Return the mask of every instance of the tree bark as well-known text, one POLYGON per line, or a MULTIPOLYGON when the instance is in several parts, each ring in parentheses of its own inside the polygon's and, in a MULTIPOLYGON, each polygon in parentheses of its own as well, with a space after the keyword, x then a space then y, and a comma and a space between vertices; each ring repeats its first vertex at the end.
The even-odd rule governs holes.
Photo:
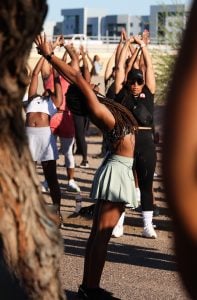
POLYGON ((22 100, 28 81, 26 69, 27 61, 34 38, 40 31, 47 9, 46 2, 39 0, 0 0, 0 18, 1 22, 0 29, 0 123, 0 234, 0 265, 1 269, 0 280, 0 299, 48 299, 64 299, 64 295, 61 287, 59 275, 59 262, 63 247, 59 231, 55 225, 55 216, 47 208, 39 188, 39 181, 29 152, 22 114, 22 100))

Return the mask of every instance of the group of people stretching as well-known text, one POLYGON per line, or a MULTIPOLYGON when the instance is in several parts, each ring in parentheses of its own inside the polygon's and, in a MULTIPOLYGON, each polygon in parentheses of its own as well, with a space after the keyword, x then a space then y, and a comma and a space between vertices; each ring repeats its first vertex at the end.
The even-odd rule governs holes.
MULTIPOLYGON (((147 48, 147 35, 127 38, 124 30, 121 35, 121 39, 115 54, 115 65, 112 70, 114 78, 111 89, 113 96, 111 100, 100 94, 90 82, 90 71, 82 48, 81 60, 72 45, 66 45, 66 51, 70 57, 70 62, 66 64, 65 59, 58 58, 54 53, 54 45, 46 40, 46 36, 38 35, 35 41, 39 52, 42 56, 33 72, 29 92, 29 98, 26 110, 27 117, 26 122, 27 133, 31 152, 34 161, 41 161, 45 177, 48 183, 52 200, 61 222, 60 205, 61 194, 57 179, 56 167, 57 151, 55 140, 50 128, 50 120, 61 108, 62 102, 66 100, 66 106, 72 114, 87 116, 102 131, 107 150, 106 155, 101 165, 95 174, 91 192, 91 198, 96 201, 91 232, 87 244, 85 256, 83 281, 78 290, 78 299, 115 299, 112 294, 100 288, 100 281, 106 257, 108 243, 115 227, 128 204, 135 209, 138 205, 133 169, 136 174, 141 196, 142 213, 144 226, 142 236, 150 238, 157 238, 152 222, 153 214, 153 178, 156 160, 155 148, 153 138, 153 102, 155 90, 155 80, 151 57, 147 48), (46 90, 42 96, 37 95, 38 79, 38 74, 46 63, 50 68, 51 80, 49 85, 49 72, 46 77, 43 72, 43 78, 46 90), (62 88, 62 80, 68 83, 67 89, 62 88)), ((58 43, 63 44, 62 37, 58 43)), ((72 145, 72 140, 68 145, 72 145)))

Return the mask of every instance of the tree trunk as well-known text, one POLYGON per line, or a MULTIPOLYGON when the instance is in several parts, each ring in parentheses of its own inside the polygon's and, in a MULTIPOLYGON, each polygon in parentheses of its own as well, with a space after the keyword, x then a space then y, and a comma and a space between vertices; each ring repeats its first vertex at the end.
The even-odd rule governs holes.
POLYGON ((46 4, 44 0, 0 0, 0 17, 1 21, 0 32, 0 126, 0 237, 0 250, 1 254, 0 265, 0 299, 48 299, 64 299, 59 277, 59 262, 62 251, 62 244, 60 234, 55 225, 55 216, 47 208, 39 188, 39 181, 28 148, 22 116, 22 99, 28 82, 26 68, 27 60, 34 38, 40 31, 46 12, 46 4))

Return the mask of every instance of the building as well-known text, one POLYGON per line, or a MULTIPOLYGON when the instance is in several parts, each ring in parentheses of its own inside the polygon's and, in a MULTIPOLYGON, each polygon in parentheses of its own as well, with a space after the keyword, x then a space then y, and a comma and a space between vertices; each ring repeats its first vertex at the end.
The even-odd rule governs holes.
POLYGON ((158 43, 166 43, 169 41, 177 41, 185 26, 187 18, 189 11, 189 6, 184 4, 179 4, 175 5, 154 5, 150 6, 150 31, 151 39, 152 41, 156 41, 158 43))
POLYGON ((122 28, 125 28, 126 31, 128 36, 142 33, 145 28, 149 30, 149 20, 148 16, 139 16, 119 15, 109 15, 104 18, 104 20, 102 29, 102 35, 105 36, 113 37, 120 36, 122 28))
POLYGON ((151 42, 158 43, 162 42, 165 43, 171 38, 177 38, 184 28, 189 10, 189 6, 184 4, 167 5, 154 5, 150 6, 150 16, 130 16, 126 14, 122 15, 106 15, 105 10, 91 9, 87 8, 69 9, 60 10, 63 17, 63 22, 56 23, 54 30, 54 35, 64 34, 62 35, 75 34, 84 34, 88 36, 93 36, 99 39, 103 37, 115 38, 120 36, 121 30, 124 27, 128 35, 134 35, 142 33, 144 29, 150 30, 151 42))
POLYGON ((128 35, 141 33, 145 28, 149 29, 149 16, 140 16, 118 15, 107 15, 105 10, 92 9, 86 8, 80 8, 76 9, 64 9, 60 12, 63 17, 63 22, 59 22, 55 24, 54 31, 54 35, 58 35, 61 34, 65 35, 72 34, 85 34, 88 36, 94 36, 98 38, 102 36, 116 37, 120 35, 122 27, 123 29, 124 27, 128 35))
POLYGON ((55 27, 54 29, 54 33, 55 35, 60 34, 61 30, 61 34, 65 35, 72 34, 83 34, 91 36, 95 36, 99 37, 101 33, 100 29, 101 27, 102 19, 105 15, 105 11, 103 10, 83 8, 80 8, 76 9, 65 9, 61 10, 61 13, 63 17, 63 22, 58 22, 55 27))

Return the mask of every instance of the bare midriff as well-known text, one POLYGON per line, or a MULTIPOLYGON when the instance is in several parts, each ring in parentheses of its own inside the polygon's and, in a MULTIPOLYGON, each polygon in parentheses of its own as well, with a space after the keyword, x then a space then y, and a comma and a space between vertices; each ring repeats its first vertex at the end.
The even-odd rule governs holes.
POLYGON ((114 147, 116 150, 114 154, 127 157, 133 157, 135 142, 135 138, 134 134, 127 134, 126 136, 116 143, 116 145, 114 145, 114 147))
POLYGON ((27 113, 26 118, 26 124, 24 124, 28 127, 46 127, 50 126, 50 116, 48 114, 40 112, 30 112, 32 113, 27 113))

